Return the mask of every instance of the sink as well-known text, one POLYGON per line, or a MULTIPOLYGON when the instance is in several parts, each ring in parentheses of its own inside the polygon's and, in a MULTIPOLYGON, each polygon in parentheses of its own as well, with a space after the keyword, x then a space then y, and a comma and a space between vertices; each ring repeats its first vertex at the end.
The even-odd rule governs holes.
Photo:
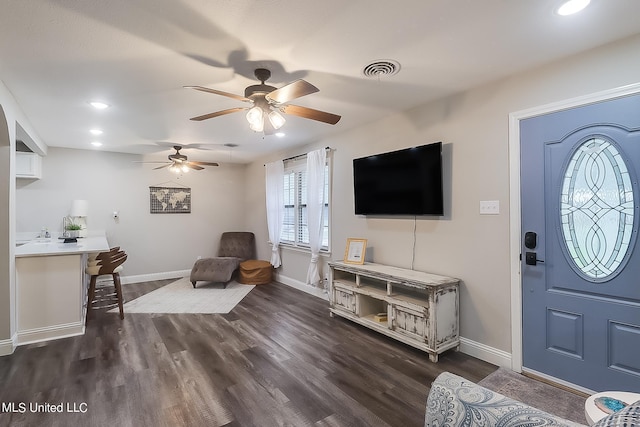
POLYGON ((47 244, 51 243, 52 239, 50 238, 39 238, 32 240, 33 243, 38 244, 47 244))

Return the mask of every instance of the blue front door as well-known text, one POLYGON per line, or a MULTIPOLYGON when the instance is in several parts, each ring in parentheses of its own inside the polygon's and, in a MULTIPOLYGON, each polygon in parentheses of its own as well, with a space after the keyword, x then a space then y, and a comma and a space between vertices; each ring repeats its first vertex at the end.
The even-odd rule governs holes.
POLYGON ((637 94, 521 120, 521 166, 523 345, 523 367, 596 391, 621 390, 640 392, 640 244, 638 238, 640 192, 638 181, 640 174, 640 95, 637 94))

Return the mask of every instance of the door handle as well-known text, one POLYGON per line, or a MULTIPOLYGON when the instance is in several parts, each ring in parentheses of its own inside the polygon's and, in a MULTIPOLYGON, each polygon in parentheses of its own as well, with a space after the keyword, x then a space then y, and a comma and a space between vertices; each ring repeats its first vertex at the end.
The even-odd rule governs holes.
POLYGON ((525 255, 525 261, 526 265, 537 265, 537 263, 544 263, 544 260, 541 260, 537 258, 537 253, 535 252, 526 252, 525 255))

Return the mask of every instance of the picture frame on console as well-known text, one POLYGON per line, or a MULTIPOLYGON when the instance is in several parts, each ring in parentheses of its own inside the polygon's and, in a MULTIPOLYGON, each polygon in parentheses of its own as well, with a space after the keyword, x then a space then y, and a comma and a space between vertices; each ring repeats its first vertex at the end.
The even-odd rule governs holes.
POLYGON ((348 238, 347 241, 343 262, 351 264, 357 264, 362 265, 365 261, 365 256, 367 243, 367 239, 352 238, 348 238))

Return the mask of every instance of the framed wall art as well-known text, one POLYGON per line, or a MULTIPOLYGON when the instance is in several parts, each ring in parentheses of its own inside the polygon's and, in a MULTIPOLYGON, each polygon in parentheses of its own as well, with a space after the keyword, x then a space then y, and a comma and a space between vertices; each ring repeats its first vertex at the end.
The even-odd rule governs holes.
POLYGON ((167 213, 171 214, 182 213, 191 213, 191 189, 187 187, 172 187, 150 186, 150 214, 167 213))
POLYGON ((343 262, 353 264, 364 264, 365 260, 365 255, 367 243, 367 239, 348 238, 344 256, 343 262))

